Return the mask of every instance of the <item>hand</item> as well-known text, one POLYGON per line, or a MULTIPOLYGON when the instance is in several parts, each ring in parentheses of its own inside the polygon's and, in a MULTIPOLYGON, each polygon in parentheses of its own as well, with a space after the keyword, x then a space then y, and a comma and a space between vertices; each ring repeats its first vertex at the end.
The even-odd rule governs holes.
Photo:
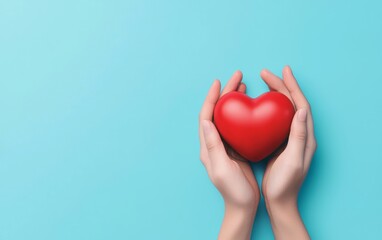
POLYGON ((279 78, 270 72, 265 70, 261 71, 261 76, 271 90, 280 92, 287 96, 294 104, 297 110, 292 123, 288 142, 285 148, 280 150, 270 161, 267 166, 263 179, 262 186, 262 190, 276 239, 309 239, 309 236, 298 211, 297 202, 299 190, 309 169, 311 161, 317 146, 314 134, 313 121, 310 106, 303 94, 289 67, 283 68, 283 77, 284 81, 279 78))
POLYGON ((199 120, 200 125, 199 129, 200 141, 200 158, 207 171, 209 177, 221 194, 225 203, 225 214, 221 230, 219 234, 219 239, 249 239, 260 196, 258 185, 251 168, 248 162, 243 161, 231 154, 227 154, 227 150, 232 151, 228 148, 226 149, 217 130, 212 122, 214 108, 217 101, 220 97, 229 92, 234 91, 245 92, 246 86, 241 82, 242 78, 242 72, 238 71, 232 76, 220 95, 220 82, 217 80, 213 83, 206 98, 200 113, 199 120))

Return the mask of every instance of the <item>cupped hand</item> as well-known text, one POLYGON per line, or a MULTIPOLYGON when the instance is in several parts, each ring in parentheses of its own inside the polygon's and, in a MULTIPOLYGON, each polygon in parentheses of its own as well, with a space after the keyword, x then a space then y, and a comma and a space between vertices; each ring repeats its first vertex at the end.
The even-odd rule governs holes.
POLYGON ((209 91, 201 110, 199 117, 200 153, 200 158, 208 173, 209 177, 221 194, 224 200, 226 205, 232 206, 238 208, 245 209, 250 212, 255 212, 260 198, 259 188, 256 179, 248 162, 242 161, 239 157, 235 157, 232 153, 229 147, 224 145, 217 130, 212 121, 214 108, 216 103, 220 97, 229 92, 236 91, 245 92, 246 86, 241 82, 242 78, 242 73, 239 71, 236 71, 220 94, 220 82, 217 80, 214 81, 209 91))
POLYGON ((278 151, 269 162, 265 171, 262 184, 262 190, 275 234, 276 239, 309 239, 308 234, 303 224, 297 208, 297 199, 300 188, 310 167, 311 161, 317 146, 314 132, 312 115, 310 105, 301 90, 289 66, 283 68, 283 80, 266 70, 261 71, 261 76, 271 90, 280 92, 287 96, 293 103, 297 111, 294 116, 291 126, 290 134, 286 146, 278 151))
POLYGON ((263 178, 262 189, 266 199, 273 201, 296 201, 299 189, 309 169, 312 158, 317 146, 314 134, 313 124, 313 120, 309 103, 303 94, 289 66, 283 68, 283 77, 284 81, 267 70, 261 71, 261 76, 271 90, 280 92, 287 96, 292 102, 297 110, 293 119, 290 133, 286 147, 273 157, 268 164, 263 178))

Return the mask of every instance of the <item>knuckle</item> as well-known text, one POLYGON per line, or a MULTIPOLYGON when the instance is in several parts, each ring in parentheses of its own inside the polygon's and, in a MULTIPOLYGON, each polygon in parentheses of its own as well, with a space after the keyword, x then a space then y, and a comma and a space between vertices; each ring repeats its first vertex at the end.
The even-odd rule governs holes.
POLYGON ((214 139, 209 139, 211 140, 206 142, 206 147, 208 151, 213 151, 218 147, 218 143, 216 139, 212 138, 214 139))
POLYGON ((309 143, 307 145, 307 149, 311 150, 313 153, 316 151, 317 147, 317 143, 315 139, 314 139, 309 143))
POLYGON ((219 185, 221 184, 225 181, 226 177, 226 172, 227 172, 225 168, 223 167, 219 167, 213 170, 213 180, 215 184, 215 185, 219 185))
POLYGON ((310 111, 311 113, 311 107, 310 103, 306 100, 302 100, 300 105, 299 108, 299 109, 303 108, 307 110, 309 114, 310 111))
POLYGON ((305 103, 305 108, 309 111, 311 111, 311 105, 307 100, 305 103))
POLYGON ((315 140, 312 144, 312 150, 315 151, 317 150, 317 143, 315 140))
POLYGON ((301 130, 296 130, 292 132, 292 136, 293 138, 298 140, 300 141, 304 141, 306 138, 306 132, 301 130))

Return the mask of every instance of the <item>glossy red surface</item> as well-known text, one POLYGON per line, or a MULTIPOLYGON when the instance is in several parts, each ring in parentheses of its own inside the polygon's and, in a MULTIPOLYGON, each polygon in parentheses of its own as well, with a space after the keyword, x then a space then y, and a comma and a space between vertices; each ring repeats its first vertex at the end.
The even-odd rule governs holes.
POLYGON ((257 162, 265 158, 277 149, 285 140, 289 133, 291 124, 295 111, 292 103, 286 96, 280 93, 271 91, 263 94, 258 97, 253 99, 242 93, 238 92, 231 92, 223 96, 217 103, 214 110, 214 122, 219 132, 226 142, 239 154, 250 161, 257 162))

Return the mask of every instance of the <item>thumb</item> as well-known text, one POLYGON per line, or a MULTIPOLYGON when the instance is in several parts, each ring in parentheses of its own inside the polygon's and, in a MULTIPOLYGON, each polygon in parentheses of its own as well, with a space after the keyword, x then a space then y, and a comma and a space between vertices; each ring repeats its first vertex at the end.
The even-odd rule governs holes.
POLYGON ((204 137, 206 146, 211 163, 214 164, 213 162, 215 162, 225 158, 226 154, 224 146, 222 142, 219 134, 216 128, 212 122, 208 120, 204 120, 202 121, 203 133, 204 137))
POLYGON ((303 159, 305 148, 307 136, 307 110, 304 108, 298 110, 295 114, 291 125, 291 129, 290 133, 287 147, 290 151, 295 157, 301 157, 301 159, 303 159))

